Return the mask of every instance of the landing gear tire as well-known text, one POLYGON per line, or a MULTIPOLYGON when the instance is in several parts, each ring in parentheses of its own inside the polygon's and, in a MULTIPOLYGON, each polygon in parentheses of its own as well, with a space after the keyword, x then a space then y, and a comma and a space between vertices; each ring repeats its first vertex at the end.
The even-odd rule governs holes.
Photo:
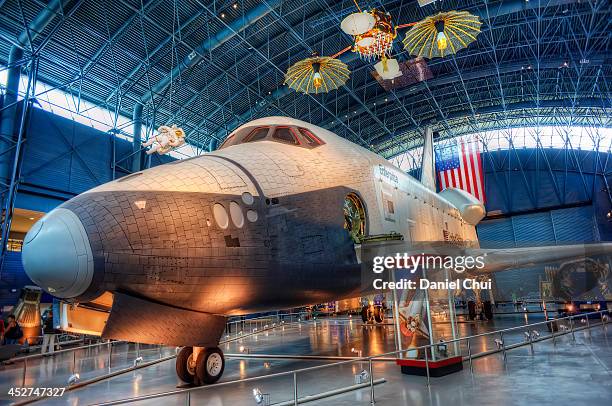
POLYGON ((201 350, 197 360, 196 371, 196 375, 202 384, 212 384, 219 380, 223 373, 225 364, 225 361, 223 353, 218 347, 214 347, 210 348, 205 348, 201 350))
POLYGON ((178 354, 176 360, 176 372, 178 377, 184 382, 190 384, 194 384, 196 380, 196 363, 193 356, 193 347, 183 347, 178 354))
POLYGON ((369 319, 369 311, 368 306, 363 306, 361 311, 361 315, 363 323, 368 323, 369 319))

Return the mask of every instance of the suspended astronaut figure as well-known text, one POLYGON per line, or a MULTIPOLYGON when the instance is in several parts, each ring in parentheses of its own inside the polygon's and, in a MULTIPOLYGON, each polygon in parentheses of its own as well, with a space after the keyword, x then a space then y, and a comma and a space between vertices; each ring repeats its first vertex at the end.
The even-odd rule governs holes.
POLYGON ((150 155, 156 152, 161 155, 165 154, 175 148, 179 147, 185 143, 185 134, 183 130, 175 125, 171 127, 161 125, 158 129, 158 134, 151 138, 146 142, 142 143, 143 147, 153 146, 145 152, 150 155))

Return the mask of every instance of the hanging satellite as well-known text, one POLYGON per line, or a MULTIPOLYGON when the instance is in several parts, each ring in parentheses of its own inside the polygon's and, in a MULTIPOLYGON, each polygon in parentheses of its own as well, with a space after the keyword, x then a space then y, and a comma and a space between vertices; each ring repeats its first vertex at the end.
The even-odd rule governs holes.
POLYGON ((363 34, 374 28, 376 22, 375 18, 372 14, 365 12, 359 12, 350 14, 342 20, 341 25, 341 29, 346 33, 352 36, 363 34))
POLYGON ((374 20, 374 24, 372 28, 362 33, 352 34, 343 29, 347 33, 354 36, 354 44, 353 51, 358 53, 364 59, 369 60, 386 57, 390 54, 393 42, 397 35, 396 29, 392 24, 390 14, 380 11, 376 9, 372 9, 369 13, 354 13, 357 14, 370 14, 374 20))
POLYGON ((427 17, 423 20, 415 24, 403 40, 404 48, 412 55, 428 58, 442 57, 456 53, 476 40, 477 36, 480 32, 481 23, 478 16, 473 15, 466 11, 451 11, 439 13, 436 15, 427 17))
POLYGON ((299 92, 306 93, 325 93, 335 89, 345 84, 349 77, 350 72, 346 64, 339 60, 331 57, 321 57, 317 53, 313 53, 311 57, 299 61, 290 67, 285 76, 285 83, 291 88, 299 92))
POLYGON ((385 80, 392 80, 402 75, 397 59, 391 58, 383 58, 381 61, 374 65, 375 70, 381 78, 385 80))
MULTIPOLYGON (((359 12, 352 13, 345 17, 340 24, 341 29, 353 38, 353 45, 348 46, 330 57, 313 56, 298 62, 289 68, 285 77, 285 83, 296 91, 306 93, 324 93, 342 86, 348 79, 350 72, 346 64, 335 58, 350 50, 357 53, 367 61, 381 59, 375 66, 377 80, 392 83, 404 73, 397 59, 391 58, 393 42, 397 35, 397 30, 408 27, 413 27, 407 34, 403 42, 406 50, 411 54, 428 58, 441 57, 455 53, 473 42, 480 31, 481 23, 477 17, 467 12, 451 11, 428 17, 421 21, 394 26, 390 14, 376 9, 362 12, 357 0, 353 0, 359 12)), ((425 66, 425 74, 411 75, 416 77, 405 82, 410 83, 427 79, 430 75, 425 62, 418 58, 411 63, 411 67, 425 66)), ((421 5, 428 4, 428 0, 422 0, 421 5)))

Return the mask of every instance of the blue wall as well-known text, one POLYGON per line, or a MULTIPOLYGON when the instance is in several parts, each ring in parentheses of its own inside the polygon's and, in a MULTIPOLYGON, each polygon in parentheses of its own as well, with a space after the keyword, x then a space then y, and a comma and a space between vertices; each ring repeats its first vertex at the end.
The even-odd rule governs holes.
MULTIPOLYGON (((132 150, 132 143, 93 128, 53 114, 34 107, 29 113, 26 131, 26 141, 24 145, 21 182, 14 207, 30 210, 48 212, 63 202, 89 189, 112 180, 113 152, 118 160, 131 154, 132 150)), ((32 283, 25 273, 21 264, 21 254, 17 252, 9 252, 0 275, 0 306, 13 305, 17 301, 20 287, 32 283)), ((154 155, 151 160, 152 166, 173 161, 173 157, 154 155)), ((116 168, 116 179, 129 173, 124 170, 116 168)), ((118 163, 123 167, 130 167, 128 161, 118 163)))
POLYGON ((486 205, 487 212, 505 215, 512 215, 573 206, 592 205, 594 220, 597 225, 599 238, 604 241, 612 241, 612 224, 605 216, 612 208, 609 201, 603 176, 594 173, 608 173, 607 180, 612 186, 612 160, 610 154, 592 151, 553 149, 538 150, 534 149, 520 149, 513 151, 495 151, 483 154, 483 163, 485 175, 486 205))
MULTIPOLYGON (((112 171, 113 153, 119 161, 132 153, 132 143, 93 128, 36 108, 31 111, 27 128, 22 170, 22 182, 17 196, 16 207, 46 212, 70 198, 96 186, 112 180, 112 171)), ((173 157, 152 155, 152 166, 173 161, 173 157)), ((127 171, 120 169, 131 167, 127 159, 118 163, 120 167, 116 169, 116 178, 126 175, 127 171)))

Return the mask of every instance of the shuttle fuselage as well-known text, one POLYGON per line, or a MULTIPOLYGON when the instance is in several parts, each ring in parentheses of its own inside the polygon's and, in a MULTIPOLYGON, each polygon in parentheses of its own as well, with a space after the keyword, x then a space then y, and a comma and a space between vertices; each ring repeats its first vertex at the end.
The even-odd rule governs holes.
POLYGON ((366 235, 400 232, 407 241, 443 241, 450 237, 464 241, 476 241, 475 227, 465 222, 452 204, 379 156, 317 126, 285 117, 271 117, 251 122, 236 130, 218 151, 152 168, 97 187, 72 199, 47 215, 26 239, 24 250, 24 265, 32 279, 54 295, 77 301, 88 301, 107 291, 131 294, 176 307, 216 314, 230 315, 323 302, 359 294, 360 270, 353 241, 346 230, 343 206, 347 195, 354 194, 364 203, 366 235), (63 249, 59 258, 50 242, 68 236, 75 240, 76 261, 65 263, 71 253, 63 249), (270 136, 275 128, 287 129, 297 140, 270 136), (249 141, 244 138, 256 130, 270 129, 266 137, 249 141), (317 138, 314 143, 300 135, 304 128, 317 138), (75 275, 55 278, 48 275, 69 272, 75 275), (53 233, 67 223, 69 231, 53 233), (45 256, 42 264, 31 258, 45 256))

